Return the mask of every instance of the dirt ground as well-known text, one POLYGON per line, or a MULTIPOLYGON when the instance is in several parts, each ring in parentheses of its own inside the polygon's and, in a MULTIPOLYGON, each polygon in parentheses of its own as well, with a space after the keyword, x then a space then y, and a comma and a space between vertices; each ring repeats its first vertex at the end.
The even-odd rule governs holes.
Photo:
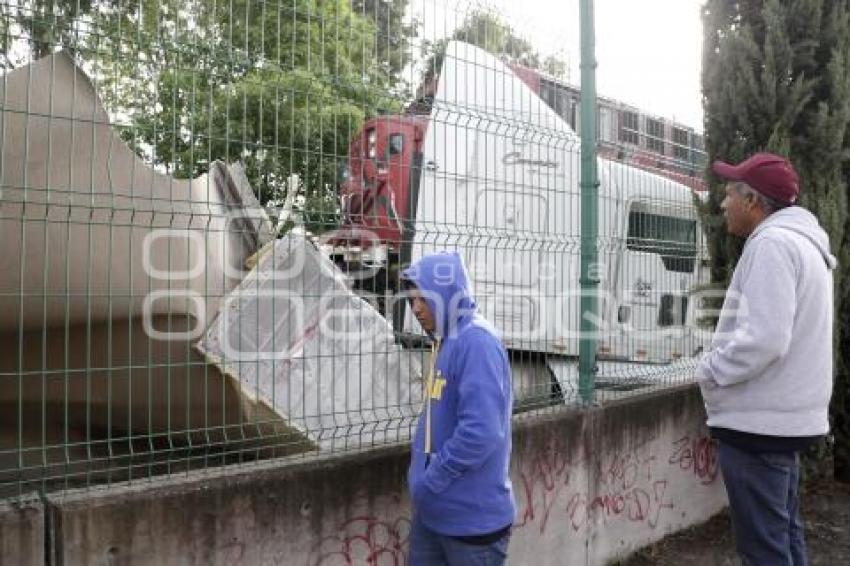
MULTIPOLYGON (((831 462, 824 462, 820 469, 806 480, 801 491, 801 502, 811 566, 827 566, 850 565, 850 485, 833 482, 831 475, 831 462)), ((724 513, 703 524, 670 536, 649 547, 642 549, 620 564, 624 566, 658 565, 663 566, 723 566, 740 564, 734 550, 734 543, 728 515, 724 513)))

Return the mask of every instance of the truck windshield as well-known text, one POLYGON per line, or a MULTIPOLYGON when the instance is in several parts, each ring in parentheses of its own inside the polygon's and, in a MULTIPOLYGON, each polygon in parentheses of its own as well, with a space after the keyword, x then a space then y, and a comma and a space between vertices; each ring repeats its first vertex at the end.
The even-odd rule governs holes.
POLYGON ((629 215, 629 223, 627 245, 628 250, 659 254, 667 270, 685 273, 692 273, 695 267, 696 249, 696 220, 632 210, 629 215))
POLYGON ((404 145, 404 135, 400 133, 394 133, 389 136, 388 142, 388 146, 387 150, 390 157, 395 155, 399 155, 403 153, 404 145))

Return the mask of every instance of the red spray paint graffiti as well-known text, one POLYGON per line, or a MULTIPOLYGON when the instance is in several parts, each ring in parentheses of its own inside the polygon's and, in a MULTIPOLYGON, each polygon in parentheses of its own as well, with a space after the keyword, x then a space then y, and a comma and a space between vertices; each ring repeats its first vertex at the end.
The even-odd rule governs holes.
POLYGON ((533 459, 530 466, 525 470, 520 472, 523 504, 515 528, 520 528, 540 518, 540 533, 544 532, 553 506, 558 499, 560 494, 570 484, 570 470, 571 466, 566 456, 556 449, 554 443, 550 443, 541 453, 533 459))
POLYGON ((324 538, 313 552, 314 559, 309 562, 317 566, 346 565, 405 566, 410 522, 408 518, 400 518, 392 522, 383 521, 371 516, 363 516, 349 519, 338 527, 339 534, 324 538))
MULTIPOLYGON (((526 467, 519 472, 518 500, 521 505, 516 528, 535 526, 541 535, 545 532, 553 511, 562 511, 566 514, 571 528, 576 532, 589 522, 614 519, 645 523, 649 528, 656 529, 665 510, 673 509, 675 505, 667 492, 669 484, 665 469, 658 470, 660 462, 650 452, 649 442, 626 452, 616 452, 597 458, 591 453, 586 460, 597 462, 589 470, 590 477, 577 480, 573 471, 582 468, 582 460, 572 462, 552 443, 526 467), (594 486, 593 493, 588 493, 588 486, 594 486)), ((668 464, 687 471, 692 471, 703 485, 711 484, 717 477, 717 463, 714 445, 709 438, 687 436, 674 442, 668 464)))
POLYGON ((716 448, 716 442, 708 437, 695 437, 685 436, 673 443, 674 451, 669 460, 670 465, 677 465, 683 470, 690 470, 705 485, 713 483, 718 476, 718 462, 716 448))
POLYGON ((601 513, 605 518, 621 517, 631 522, 644 522, 652 529, 656 528, 661 514, 664 509, 671 509, 675 506, 666 497, 668 480, 655 480, 646 490, 642 487, 631 487, 622 491, 616 491, 596 496, 589 502, 583 501, 580 496, 573 499, 568 507, 572 527, 576 530, 587 520, 598 517, 601 513))
MULTIPOLYGON (((518 472, 517 499, 520 506, 515 529, 534 528, 543 535, 554 513, 564 512, 571 529, 576 532, 589 523, 613 520, 643 523, 653 530, 658 526, 666 510, 686 506, 687 502, 674 502, 668 492, 670 469, 692 473, 703 486, 713 483, 719 475, 715 444, 709 437, 686 435, 673 442, 669 458, 657 458, 652 454, 650 441, 625 452, 614 452, 598 456, 592 453, 573 460, 553 440, 518 472)), ((362 564, 380 566, 406 566, 410 519, 402 517, 391 522, 365 515, 350 519, 338 526, 338 534, 324 538, 312 553, 310 564, 323 566, 362 564)))

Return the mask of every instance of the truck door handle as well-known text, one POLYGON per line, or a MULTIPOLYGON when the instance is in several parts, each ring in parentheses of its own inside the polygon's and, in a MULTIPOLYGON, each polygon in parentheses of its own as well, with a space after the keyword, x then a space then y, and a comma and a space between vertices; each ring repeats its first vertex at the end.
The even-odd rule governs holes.
POLYGON ((424 165, 424 169, 428 170, 429 171, 435 171, 439 168, 438 167, 435 161, 431 160, 428 160, 424 165))

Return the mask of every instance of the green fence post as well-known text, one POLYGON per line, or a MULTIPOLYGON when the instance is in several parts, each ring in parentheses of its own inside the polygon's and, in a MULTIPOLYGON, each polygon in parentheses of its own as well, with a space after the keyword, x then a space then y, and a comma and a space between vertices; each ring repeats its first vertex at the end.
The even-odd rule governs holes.
POLYGON ((597 287, 599 283, 596 264, 598 260, 597 244, 598 226, 598 185, 596 155, 597 130, 596 117, 597 113, 596 104, 594 8, 593 0, 580 0, 581 42, 581 255, 580 282, 581 286, 579 356, 579 392, 584 403, 593 402, 597 349, 596 322, 598 315, 597 287))

